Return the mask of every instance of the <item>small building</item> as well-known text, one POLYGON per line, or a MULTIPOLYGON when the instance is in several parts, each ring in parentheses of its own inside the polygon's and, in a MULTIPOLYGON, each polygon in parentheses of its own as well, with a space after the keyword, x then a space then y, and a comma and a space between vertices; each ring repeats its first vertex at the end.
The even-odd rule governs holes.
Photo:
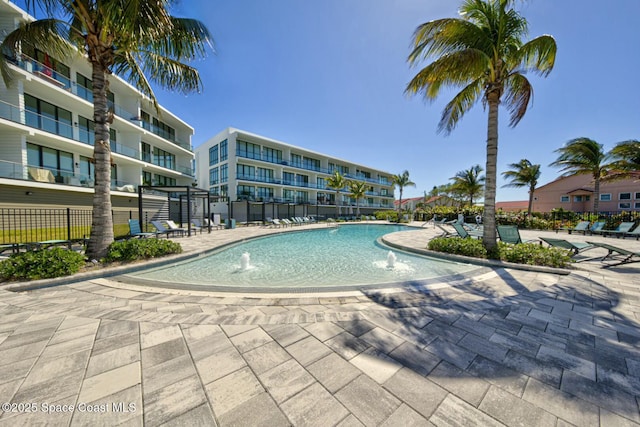
MULTIPOLYGON (((560 209, 576 212, 592 212, 594 208, 594 183, 591 175, 584 174, 572 176, 561 177, 536 189, 534 193, 533 212, 549 212, 554 209, 560 209)), ((597 211, 612 213, 635 211, 640 211, 640 180, 633 178, 611 181, 600 181, 599 207, 597 211)))

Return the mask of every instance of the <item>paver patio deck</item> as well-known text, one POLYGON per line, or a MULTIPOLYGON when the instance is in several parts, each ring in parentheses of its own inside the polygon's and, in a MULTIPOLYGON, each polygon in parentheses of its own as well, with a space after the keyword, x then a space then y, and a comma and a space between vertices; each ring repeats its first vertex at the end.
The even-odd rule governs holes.
MULTIPOLYGON (((0 425, 233 425, 404 426, 408 425, 611 426, 640 425, 640 314, 639 263, 602 270, 598 261, 579 263, 581 269, 562 275, 495 267, 487 268, 475 277, 443 283, 426 289, 383 290, 318 294, 232 294, 145 287, 120 282, 118 277, 101 277, 58 286, 19 292, 0 289, 0 425)), ((248 227, 177 239, 189 253, 251 236, 280 230, 248 227)), ((393 242, 422 249, 437 232, 431 227, 391 235, 393 242)), ((638 251, 636 240, 610 239, 615 244, 638 251)), ((523 238, 535 238, 546 233, 523 231, 523 238)), ((577 236, 563 236, 570 240, 585 240, 577 236)))

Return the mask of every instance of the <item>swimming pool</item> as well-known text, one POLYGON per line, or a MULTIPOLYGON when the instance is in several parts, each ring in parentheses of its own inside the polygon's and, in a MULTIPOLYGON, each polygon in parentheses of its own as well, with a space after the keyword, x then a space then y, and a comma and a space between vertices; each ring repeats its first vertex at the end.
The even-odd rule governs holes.
POLYGON ((403 226, 368 224, 356 224, 284 233, 257 238, 229 246, 192 260, 127 275, 135 281, 155 285, 205 290, 209 288, 225 290, 244 291, 340 290, 397 284, 424 282, 447 276, 465 275, 480 268, 476 265, 457 263, 393 250, 379 243, 378 239, 388 233, 408 230, 403 226))

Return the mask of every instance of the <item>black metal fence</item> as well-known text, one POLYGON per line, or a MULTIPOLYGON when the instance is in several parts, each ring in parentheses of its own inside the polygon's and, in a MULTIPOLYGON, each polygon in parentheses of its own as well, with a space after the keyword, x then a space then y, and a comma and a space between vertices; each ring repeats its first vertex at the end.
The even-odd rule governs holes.
MULTIPOLYGON (((89 237, 92 223, 92 210, 64 208, 53 209, 31 208, 0 208, 0 244, 24 243, 39 242, 53 240, 79 241, 89 237)), ((114 233, 116 237, 123 236, 129 233, 128 219, 137 219, 138 214, 137 210, 112 211, 114 227, 114 233)))

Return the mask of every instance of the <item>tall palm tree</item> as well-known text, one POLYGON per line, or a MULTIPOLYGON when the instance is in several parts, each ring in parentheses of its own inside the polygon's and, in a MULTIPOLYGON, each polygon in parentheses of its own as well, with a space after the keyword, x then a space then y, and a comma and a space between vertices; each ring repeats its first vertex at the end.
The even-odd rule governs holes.
POLYGON ((485 177, 480 175, 483 171, 483 168, 479 165, 475 165, 469 169, 458 172, 454 177, 450 178, 453 182, 452 189, 456 192, 469 198, 469 203, 470 207, 473 207, 473 203, 474 197, 479 196, 482 192, 484 187, 485 177))
POLYGON ((393 185, 398 187, 399 191, 398 219, 398 222, 400 222, 401 218, 402 201, 403 189, 408 186, 411 186, 415 187, 415 183, 410 180, 409 173, 406 169, 402 174, 392 175, 392 181, 393 185))
MULTIPOLYGON (((28 44, 59 59, 70 58, 74 55, 84 54, 92 67, 92 75, 95 133, 94 157, 95 163, 95 178, 92 227, 86 253, 91 258, 99 259, 106 255, 108 247, 114 240, 110 193, 111 173, 111 150, 109 136, 113 115, 107 105, 108 76, 113 73, 125 79, 150 98, 157 110, 159 108, 151 85, 151 81, 167 89, 185 92, 200 91, 202 86, 199 72, 187 62, 205 55, 207 47, 211 45, 211 38, 207 29, 201 22, 193 19, 172 17, 169 12, 172 0, 143 0, 135 1, 113 0, 26 0, 27 10, 33 12, 40 9, 45 13, 45 18, 25 23, 6 36, 1 46, 3 52, 19 54, 22 43, 28 44)), ((7 61, 3 57, 0 61, 0 69, 6 83, 10 82, 12 77, 7 61)))
POLYGON ((498 147, 498 106, 503 105, 509 110, 511 127, 516 126, 526 113, 532 94, 532 85, 525 76, 525 72, 534 72, 546 77, 554 66, 557 47, 554 38, 548 35, 541 36, 524 43, 523 39, 527 34, 527 21, 511 7, 515 0, 465 0, 460 10, 461 18, 448 18, 431 21, 420 25, 414 33, 414 47, 408 58, 410 65, 415 66, 428 58, 435 58, 407 84, 406 93, 413 94, 421 93, 429 101, 436 99, 442 88, 463 87, 447 105, 442 114, 438 129, 448 134, 452 131, 465 113, 480 100, 488 109, 486 172, 483 245, 490 251, 496 246, 495 207, 497 151, 498 147))
POLYGON ((570 140, 563 147, 554 151, 560 155, 550 166, 557 166, 563 172, 562 176, 571 176, 583 174, 590 174, 594 181, 594 212, 598 213, 600 192, 600 182, 608 173, 612 166, 608 162, 610 158, 609 154, 604 151, 602 145, 591 139, 583 137, 570 140))
POLYGON ((367 184, 362 181, 349 181, 350 196, 356 200, 356 216, 360 216, 359 200, 365 197, 367 189, 367 184))
POLYGON ((610 151, 612 161, 611 166, 618 178, 626 178, 632 176, 638 176, 640 173, 640 141, 636 140, 628 140, 616 144, 610 151))
POLYGON ((336 191, 335 199, 336 207, 336 218, 340 217, 340 204, 339 199, 340 191, 347 185, 347 181, 344 177, 338 170, 335 170, 332 176, 327 179, 327 186, 332 189, 336 191))
POLYGON ((508 164, 511 169, 502 173, 503 177, 511 181, 502 187, 511 187, 515 188, 528 187, 529 189, 528 216, 531 216, 534 193, 536 187, 541 173, 539 164, 532 164, 528 159, 522 159, 519 163, 508 164))

